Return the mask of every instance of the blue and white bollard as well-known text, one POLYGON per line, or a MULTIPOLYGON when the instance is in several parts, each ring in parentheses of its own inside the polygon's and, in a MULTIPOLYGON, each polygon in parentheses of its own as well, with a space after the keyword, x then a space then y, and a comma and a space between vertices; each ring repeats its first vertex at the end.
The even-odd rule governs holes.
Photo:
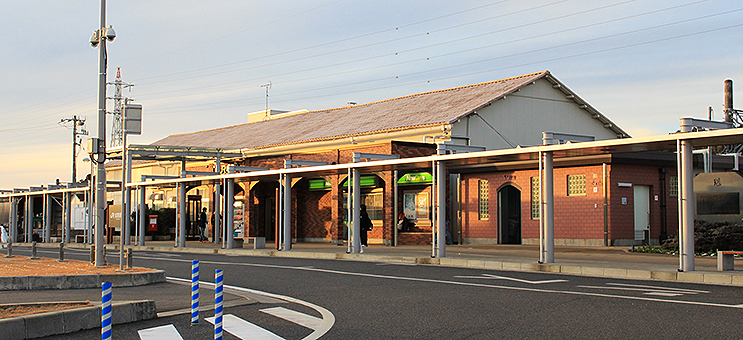
POLYGON ((199 260, 193 260, 192 263, 191 286, 191 325, 197 325, 199 321, 199 264, 199 260))
POLYGON ((215 272, 215 304, 214 337, 215 340, 223 340, 223 271, 218 269, 215 272))
POLYGON ((111 327, 112 323, 111 313, 112 309, 111 305, 112 295, 112 282, 102 282, 102 295, 101 318, 101 340, 108 340, 112 339, 112 331, 111 327))

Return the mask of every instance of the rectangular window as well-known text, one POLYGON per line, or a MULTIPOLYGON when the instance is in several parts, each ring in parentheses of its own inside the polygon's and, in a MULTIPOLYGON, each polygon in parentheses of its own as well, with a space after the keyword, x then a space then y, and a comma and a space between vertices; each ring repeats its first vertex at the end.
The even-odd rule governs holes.
POLYGON ((582 196, 586 195, 586 175, 568 175, 568 196, 582 196))
POLYGON ((531 219, 535 220, 540 218, 540 209, 541 199, 540 184, 539 177, 531 177, 531 219))
POLYGON ((479 188, 479 194, 478 198, 479 202, 479 220, 489 220, 489 184, 487 180, 479 180, 478 184, 479 188))
POLYGON ((669 196, 672 197, 678 197, 679 192, 678 183, 678 177, 676 176, 669 176, 669 196))
POLYGON ((384 220, 383 199, 383 192, 374 192, 368 194, 362 198, 365 203, 367 207, 367 212, 371 220, 384 220))

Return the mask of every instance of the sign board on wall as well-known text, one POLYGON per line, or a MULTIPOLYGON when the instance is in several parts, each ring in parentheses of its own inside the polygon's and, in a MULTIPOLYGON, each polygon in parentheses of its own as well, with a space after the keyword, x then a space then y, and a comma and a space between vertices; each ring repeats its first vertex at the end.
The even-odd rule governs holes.
POLYGON ((110 205, 108 208, 109 216, 108 227, 112 227, 117 229, 117 230, 121 228, 122 223, 122 211, 121 213, 122 206, 120 205, 110 205))

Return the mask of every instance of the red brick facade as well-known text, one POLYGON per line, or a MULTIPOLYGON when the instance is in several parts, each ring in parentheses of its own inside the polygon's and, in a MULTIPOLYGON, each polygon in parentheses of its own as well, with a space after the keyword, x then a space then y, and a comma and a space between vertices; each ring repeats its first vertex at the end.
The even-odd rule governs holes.
MULTIPOLYGON (((675 169, 669 169, 667 173, 661 174, 661 167, 632 164, 608 164, 607 171, 609 182, 607 195, 608 201, 608 237, 611 244, 634 244, 634 186, 641 185, 650 186, 650 242, 657 242, 663 229, 661 221, 663 196, 665 196, 665 228, 668 234, 675 234, 678 226, 677 211, 677 198, 670 196, 670 183, 668 178, 675 175, 675 169), (619 183, 628 183, 633 187, 619 186, 619 183), (663 182, 665 190, 660 190, 663 182)), ((604 237, 604 194, 602 165, 579 166, 554 169, 554 219, 556 244, 595 245, 602 245, 604 237), (585 195, 568 196, 568 175, 586 175, 585 195)), ((519 171, 466 174, 462 175, 462 234, 466 241, 474 243, 498 243, 498 192, 505 186, 513 186, 521 192, 521 231, 522 243, 536 243, 539 237, 539 219, 532 219, 531 208, 531 177, 538 177, 538 170, 523 170, 519 171), (489 185, 489 219, 483 221, 479 217, 479 180, 487 180, 489 185)))
MULTIPOLYGON (((606 195, 609 204, 606 215, 609 241, 612 245, 635 244, 633 187, 641 185, 650 189, 650 223, 649 242, 657 243, 663 230, 670 235, 677 234, 677 198, 670 196, 670 178, 675 175, 675 168, 633 163, 607 164, 608 188, 606 195)), ((539 177, 536 168, 512 171, 489 171, 478 173, 465 173, 461 175, 461 236, 464 243, 499 243, 499 194, 505 187, 514 187, 520 194, 520 220, 519 243, 536 244, 539 237, 539 218, 532 219, 531 177, 539 177), (488 180, 488 218, 480 218, 479 180, 488 180)), ((554 172, 554 232, 556 244, 603 246, 604 234, 604 176, 602 163, 565 167, 555 167, 554 172), (568 196, 568 175, 585 175, 585 194, 568 196)), ((297 241, 344 243, 345 214, 342 185, 346 179, 346 174, 322 176, 331 185, 329 190, 309 191, 309 178, 294 179, 292 189, 292 235, 297 241)), ((270 244, 275 238, 275 221, 278 184, 275 180, 263 180, 235 184, 236 195, 245 189, 245 219, 249 236, 265 236, 270 244)), ((356 149, 339 149, 321 153, 248 158, 242 165, 275 168, 283 168, 284 159, 323 161, 333 164, 352 162, 352 152, 398 154, 405 158, 435 154, 435 145, 414 143, 395 142, 356 149)), ((392 244, 394 240, 394 185, 392 171, 373 172, 377 179, 377 188, 382 190, 383 204, 383 220, 368 234, 370 243, 392 244)), ((414 232, 399 232, 398 244, 431 244, 430 224, 420 223, 414 232)), ((407 190, 430 190, 430 185, 399 188, 398 211, 403 209, 402 195, 407 190)), ((453 184, 448 183, 447 192, 453 184)), ((447 207, 450 198, 447 193, 447 207)))

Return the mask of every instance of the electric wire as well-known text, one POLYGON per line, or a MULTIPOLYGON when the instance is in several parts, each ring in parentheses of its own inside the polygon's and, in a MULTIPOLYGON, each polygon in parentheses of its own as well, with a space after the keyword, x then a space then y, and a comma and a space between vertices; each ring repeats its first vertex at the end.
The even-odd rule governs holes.
MULTIPOLYGON (((547 22, 563 19, 574 16, 597 11, 625 4, 636 1, 637 0, 629 0, 600 7, 529 23, 497 30, 462 38, 450 40, 443 42, 405 50, 394 53, 396 55, 418 50, 439 46, 494 34, 547 22)), ((369 57, 337 63, 329 64, 312 68, 295 71, 291 71, 273 75, 272 78, 306 72, 356 63, 392 56, 390 52, 369 57)), ((355 70, 322 75, 299 79, 283 81, 283 84, 338 75, 404 64, 421 61, 417 59, 355 70)), ((265 77, 223 83, 206 85, 202 86, 183 89, 163 91, 159 92, 145 94, 143 98, 149 98, 153 95, 185 91, 225 85, 246 83, 265 78, 265 77)), ((541 37, 578 29, 600 25, 606 23, 623 20, 640 16, 646 13, 640 14, 617 19, 551 33, 544 34, 534 37, 541 37)), ((683 5, 675 6, 658 11, 646 12, 650 13, 662 11, 690 5, 689 3, 683 5)), ((446 54, 435 56, 431 58, 455 54, 459 52, 452 52, 446 54)), ((533 36, 512 41, 514 42, 534 38, 533 36)), ((226 73, 231 73, 248 69, 237 69, 226 73)), ((694 4, 708 1, 710 0, 704 0, 691 3, 694 4)), ((504 44, 487 45, 490 47, 504 44)), ((179 97, 189 96, 187 93, 179 97)), ((253 68, 261 67, 263 66, 250 67, 253 68)), ((467 51, 476 49, 464 50, 467 51)))
MULTIPOLYGON (((580 57, 630 48, 674 40, 735 28, 743 26, 743 23, 706 30, 647 41, 629 44, 569 55, 530 62, 512 65, 473 72, 430 79, 425 81, 414 81, 406 83, 383 86, 360 90, 353 90, 322 95, 317 95, 278 101, 281 102, 291 102, 354 93, 359 93, 384 89, 413 85, 457 78, 504 70, 555 61, 580 57)), ((210 108, 205 109, 183 110, 178 110, 173 112, 198 111, 209 110, 210 108)), ((244 99, 232 100, 227 102, 236 102, 244 99)), ((248 105, 239 105, 231 107, 244 107, 248 105)), ((174 109, 174 107, 170 107, 162 110, 167 110, 174 109)), ((214 102, 210 104, 217 104, 222 102, 214 102)), ((185 106, 185 108, 192 107, 191 105, 185 106)), ((259 103, 250 103, 254 105, 259 103)))
MULTIPOLYGON (((743 11, 743 8, 733 10, 667 23, 639 29, 593 38, 535 49, 492 58, 431 69, 416 72, 412 72, 395 76, 394 79, 398 79, 402 77, 409 77, 414 75, 418 75, 482 63, 540 52, 542 51, 571 46, 606 39, 643 32, 704 19, 708 19, 714 17, 733 13, 743 11)), ((349 83, 339 84, 295 91, 274 95, 273 98, 309 92, 324 91, 335 88, 342 87, 346 87, 383 81, 393 79, 390 77, 379 77, 381 78, 370 79, 349 83)), ((245 99, 238 99, 234 100, 222 101, 215 103, 226 103, 240 101, 245 99)), ((455 53, 448 53, 443 55, 457 54, 455 53)), ((188 105, 182 107, 190 107, 195 105, 188 105)), ((317 98, 316 95, 310 98, 317 98)), ((375 89, 364 90, 370 91, 375 89)), ((206 104, 197 104, 200 105, 208 105, 206 104)))

